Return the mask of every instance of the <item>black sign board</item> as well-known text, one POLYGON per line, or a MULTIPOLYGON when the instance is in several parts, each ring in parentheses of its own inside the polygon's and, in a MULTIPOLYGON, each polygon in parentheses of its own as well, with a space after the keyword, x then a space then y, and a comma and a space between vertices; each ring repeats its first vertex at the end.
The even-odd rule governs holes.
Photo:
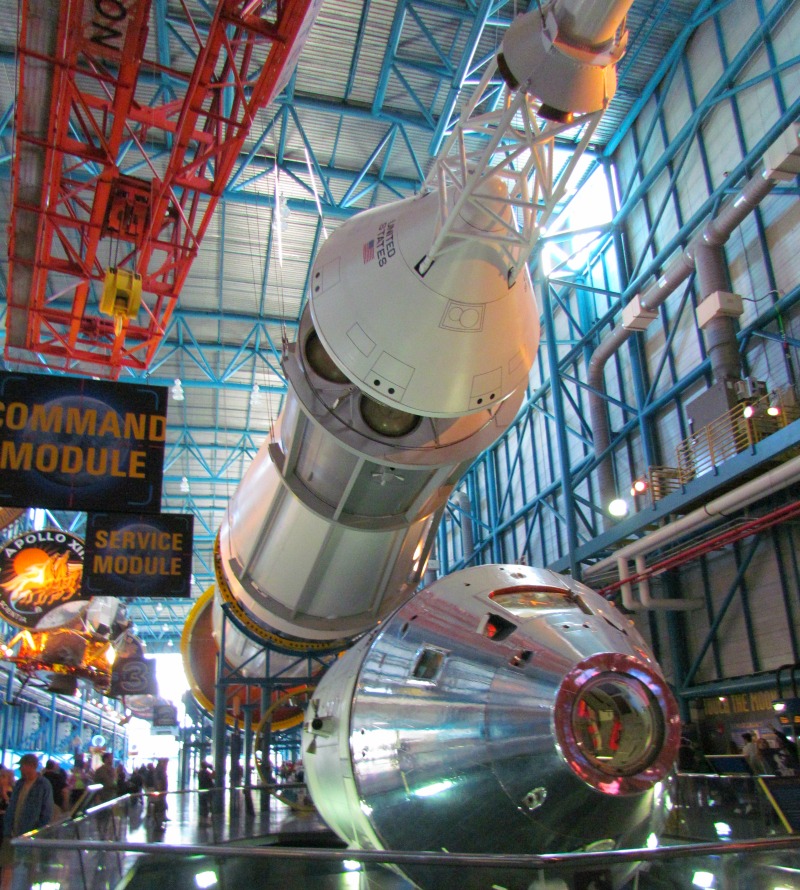
POLYGON ((113 503, 117 509, 148 513, 160 510, 168 388, 132 383, 121 384, 87 378, 0 372, 0 506, 39 507, 80 511, 103 509, 113 503))
POLYGON ((87 516, 83 584, 84 593, 88 596, 167 598, 190 597, 192 566, 193 516, 186 514, 140 514, 94 513, 87 516))
POLYGON ((116 698, 134 695, 157 695, 156 666, 155 660, 137 656, 118 658, 113 665, 111 678, 110 695, 116 698))

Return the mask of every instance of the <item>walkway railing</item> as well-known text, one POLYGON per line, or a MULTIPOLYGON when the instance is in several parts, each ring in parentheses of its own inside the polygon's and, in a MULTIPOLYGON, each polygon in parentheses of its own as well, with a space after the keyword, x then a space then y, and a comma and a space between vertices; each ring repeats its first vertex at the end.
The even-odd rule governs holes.
MULTIPOLYGON (((424 887, 493 886, 515 888, 558 879, 583 887, 587 875, 615 874, 615 886, 621 886, 619 875, 629 876, 639 890, 667 886, 691 887, 697 875, 711 876, 712 886, 735 890, 786 885, 786 874, 800 871, 800 835, 789 833, 759 795, 756 783, 747 777, 734 781, 706 774, 679 776, 673 790, 673 805, 661 846, 645 849, 588 851, 560 854, 530 855, 467 854, 424 851, 383 851, 346 849, 341 846, 278 846, 274 842, 254 847, 253 841, 175 844, 152 838, 132 839, 147 817, 143 804, 128 796, 88 810, 85 815, 15 839, 12 845, 39 887, 56 886, 78 890, 113 890, 125 875, 127 889, 160 887, 273 887, 302 886, 313 890, 321 876, 358 869, 367 874, 380 873, 381 888, 412 888, 412 884, 400 875, 386 872, 385 866, 398 866, 424 887)), ((170 795, 170 812, 177 813, 179 795, 170 795)), ((196 811, 196 796, 189 807, 196 811)))

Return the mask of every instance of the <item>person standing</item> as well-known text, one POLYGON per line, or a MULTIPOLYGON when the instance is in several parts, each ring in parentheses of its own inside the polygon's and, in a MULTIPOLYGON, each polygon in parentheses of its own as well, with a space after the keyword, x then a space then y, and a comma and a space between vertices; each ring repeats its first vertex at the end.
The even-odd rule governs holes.
POLYGON ((91 777, 91 773, 85 762, 84 755, 78 751, 74 756, 73 767, 68 776, 68 780, 67 785, 69 793, 68 805, 71 810, 83 796, 87 785, 90 781, 91 777))
POLYGON ((53 789, 54 803, 54 813, 56 817, 61 816, 67 808, 67 776, 63 769, 59 766, 55 760, 49 759, 46 764, 42 774, 51 784, 53 789))
MULTIPOLYGON (((116 798, 116 783, 117 777, 113 761, 113 753, 107 751, 102 754, 101 763, 94 772, 93 782, 103 785, 97 795, 97 804, 104 804, 116 798)), ((98 831, 101 839, 110 839, 113 835, 113 808, 106 807, 98 813, 98 831)))
POLYGON ((744 732, 742 735, 743 745, 741 753, 746 760, 753 774, 756 775, 763 773, 763 768, 758 748, 757 739, 751 732, 744 732))
POLYGON ((168 782, 167 768, 168 764, 168 758, 158 758, 153 776, 153 789, 150 796, 152 804, 151 811, 154 832, 163 832, 165 822, 169 821, 167 815, 168 806, 167 802, 168 782))
POLYGON ((116 789, 117 777, 113 762, 113 756, 112 752, 104 752, 101 759, 101 763, 94 772, 93 779, 94 783, 100 783, 103 787, 98 793, 97 802, 102 803, 112 800, 116 795, 116 789))
POLYGON ((39 764, 38 757, 30 752, 20 757, 19 768, 21 778, 15 783, 5 816, 4 833, 13 837, 44 827, 52 820, 53 810, 53 793, 51 784, 38 771, 39 764))
MULTIPOLYGON (((4 827, 4 836, 13 837, 45 827, 52 819, 54 806, 52 784, 38 772, 39 763, 38 757, 31 753, 26 753, 20 758, 19 765, 20 778, 14 786, 5 816, 4 827)), ((28 856, 15 856, 15 862, 12 883, 12 890, 22 890, 29 887, 33 863, 28 856)))
POLYGON ((10 837, 5 834, 4 826, 5 816, 10 800, 14 784, 14 775, 12 771, 4 766, 0 766, 0 886, 5 887, 9 876, 13 859, 13 853, 10 843, 10 837))
POLYGON ((201 824, 208 824, 211 812, 211 791, 214 787, 214 771, 209 761, 203 761, 197 774, 199 793, 199 812, 201 824))

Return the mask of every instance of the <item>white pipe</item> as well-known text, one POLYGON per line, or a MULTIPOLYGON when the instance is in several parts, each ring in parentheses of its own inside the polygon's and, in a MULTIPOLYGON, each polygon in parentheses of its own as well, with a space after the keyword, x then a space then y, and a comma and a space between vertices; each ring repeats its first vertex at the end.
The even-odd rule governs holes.
POLYGON ((649 580, 646 576, 647 570, 645 556, 636 556, 635 561, 635 575, 639 576, 646 575, 637 581, 638 599, 636 598, 632 581, 630 579, 628 558, 620 557, 616 559, 620 582, 620 589, 623 607, 629 611, 662 610, 671 610, 676 611, 700 608, 703 604, 702 600, 696 599, 656 599, 652 597, 649 580))
POLYGON ((612 556, 585 568, 583 573, 586 578, 601 574, 622 560, 642 556, 705 524, 709 519, 735 512, 787 486, 800 479, 800 456, 797 456, 732 491, 725 494, 677 520, 616 551, 612 556))

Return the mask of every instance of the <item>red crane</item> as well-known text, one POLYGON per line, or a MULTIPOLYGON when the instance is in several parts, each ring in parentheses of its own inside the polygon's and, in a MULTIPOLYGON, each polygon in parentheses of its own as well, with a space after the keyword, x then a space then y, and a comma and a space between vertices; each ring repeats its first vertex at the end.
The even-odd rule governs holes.
POLYGON ((211 21, 197 22, 182 1, 186 37, 197 49, 193 70, 180 69, 148 57, 150 0, 23 0, 21 14, 12 211, 10 226, 6 358, 37 366, 44 355, 50 367, 115 379, 123 367, 147 369, 159 345, 192 263, 258 109, 268 104, 287 82, 322 0, 220 0, 211 21), (94 301, 92 281, 102 294, 94 301))

